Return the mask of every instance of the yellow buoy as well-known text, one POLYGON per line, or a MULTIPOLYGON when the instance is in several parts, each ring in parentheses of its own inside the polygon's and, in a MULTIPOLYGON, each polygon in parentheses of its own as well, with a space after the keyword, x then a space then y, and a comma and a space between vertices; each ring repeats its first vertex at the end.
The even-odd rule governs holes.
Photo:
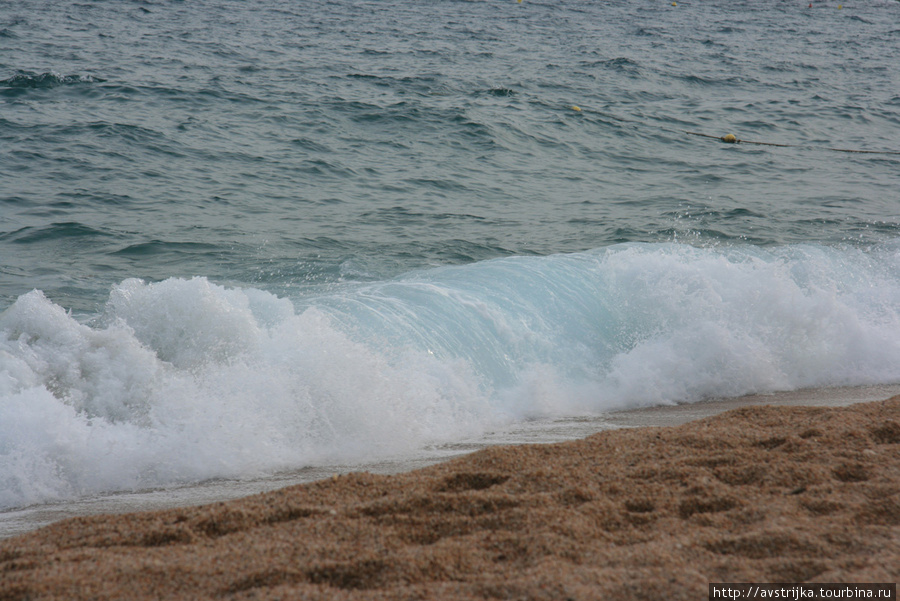
POLYGON ((677 6, 677 2, 672 2, 672 6, 677 6))
POLYGON ((721 138, 722 141, 728 143, 736 143, 737 139, 735 135, 733 134, 727 134, 721 138))
POLYGON ((577 112, 581 112, 582 110, 579 106, 575 105, 571 106, 571 109, 577 112))

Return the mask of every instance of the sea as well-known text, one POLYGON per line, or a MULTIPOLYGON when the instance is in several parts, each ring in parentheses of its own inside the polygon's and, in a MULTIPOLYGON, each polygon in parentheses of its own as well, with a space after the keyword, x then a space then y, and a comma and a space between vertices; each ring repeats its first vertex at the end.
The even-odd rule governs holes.
POLYGON ((156 0, 3 0, 0 4, 0 518, 22 531, 58 515, 131 499, 131 508, 216 499, 374 465, 414 466, 499 440, 546 441, 606 427, 614 412, 801 391, 896 386, 900 381, 900 4, 897 0, 156 0))

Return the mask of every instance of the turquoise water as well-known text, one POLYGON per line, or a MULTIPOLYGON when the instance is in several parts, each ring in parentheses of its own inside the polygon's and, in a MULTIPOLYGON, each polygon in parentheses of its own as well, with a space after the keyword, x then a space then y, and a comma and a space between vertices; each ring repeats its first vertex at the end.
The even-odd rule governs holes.
POLYGON ((847 2, 668 2, 337 0, 58 2, 11 0, 0 9, 0 450, 0 508, 222 477, 247 477, 319 464, 395 456, 538 416, 577 416, 630 407, 799 388, 900 383, 900 142, 900 2, 847 2), (728 132, 744 142, 727 145, 716 138, 728 132))

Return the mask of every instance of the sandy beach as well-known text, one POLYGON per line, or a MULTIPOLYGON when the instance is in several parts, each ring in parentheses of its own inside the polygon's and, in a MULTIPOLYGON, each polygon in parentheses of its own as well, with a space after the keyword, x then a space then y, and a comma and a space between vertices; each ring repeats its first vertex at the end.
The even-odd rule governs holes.
POLYGON ((416 471, 393 475, 352 473, 227 502, 135 514, 75 517, 0 543, 0 599, 555 599, 705 599, 709 582, 896 582, 900 573, 900 397, 842 407, 746 406, 677 426, 612 430, 565 443, 492 447, 416 471))

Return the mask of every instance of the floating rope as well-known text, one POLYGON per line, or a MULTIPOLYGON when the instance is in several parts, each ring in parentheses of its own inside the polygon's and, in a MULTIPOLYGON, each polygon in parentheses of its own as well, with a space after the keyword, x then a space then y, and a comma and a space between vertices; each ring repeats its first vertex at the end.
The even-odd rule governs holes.
MULTIPOLYGON (((733 134, 727 134, 723 136, 718 136, 706 134, 698 132, 671 129, 663 126, 662 129, 672 132, 676 132, 718 140, 722 142, 734 144, 748 144, 775 147, 792 148, 801 148, 805 145, 793 144, 784 144, 767 142, 744 140, 739 139, 733 134)), ((837 152, 864 154, 900 155, 900 151, 888 150, 866 150, 835 148, 826 147, 825 150, 837 152)), ((594 113, 601 114, 605 117, 611 119, 624 123, 629 123, 637 125, 646 125, 644 122, 617 116, 597 111, 588 111, 594 113)), ((582 114, 583 109, 576 105, 570 105, 569 109, 582 114)))
MULTIPOLYGON (((715 136, 696 132, 684 131, 686 134, 720 140, 722 142, 734 144, 748 144, 779 147, 800 147, 800 145, 790 144, 783 144, 744 140, 739 139, 733 134, 728 134, 724 136, 715 136)), ((826 150, 840 152, 866 154, 875 154, 900 155, 900 151, 857 150, 852 149, 830 148, 826 148, 826 150)))

